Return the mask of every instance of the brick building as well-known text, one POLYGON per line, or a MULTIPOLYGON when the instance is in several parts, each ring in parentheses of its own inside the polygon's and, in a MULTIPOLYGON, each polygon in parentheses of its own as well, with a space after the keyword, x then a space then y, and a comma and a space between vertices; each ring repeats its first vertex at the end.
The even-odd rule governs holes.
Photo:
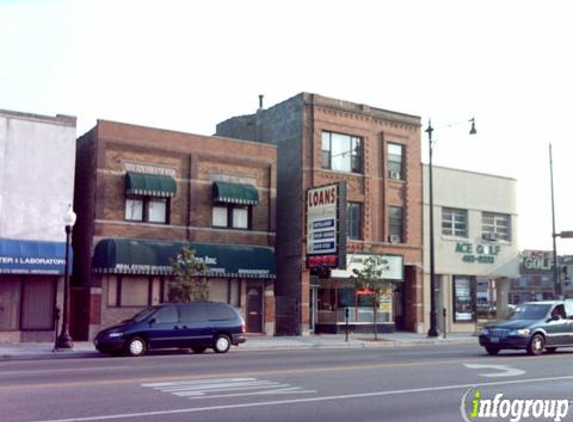
POLYGON ((343 327, 346 308, 354 330, 373 329, 373 310, 366 297, 361 297, 352 279, 350 270, 370 256, 381 258, 391 271, 383 277, 386 282, 379 310, 380 330, 406 329, 419 332, 423 329, 422 254, 422 205, 420 130, 419 117, 329 98, 314 94, 302 93, 268 109, 260 108, 256 114, 232 118, 217 125, 216 134, 278 145, 277 254, 277 281, 275 289, 277 304, 277 332, 300 335, 310 331, 337 332, 343 327), (333 270, 328 278, 320 278, 310 274, 306 266, 306 195, 308 188, 346 181, 348 226, 346 247, 348 270, 333 270))
POLYGON ((222 138, 203 136, 100 120, 96 126, 77 140, 76 181, 75 199, 78 219, 74 232, 75 265, 73 279, 73 334, 74 339, 91 338, 101 328, 132 315, 140 309, 166 300, 167 292, 166 284, 171 274, 170 258, 175 258, 183 243, 188 243, 209 266, 206 276, 210 285, 210 300, 227 302, 238 308, 245 317, 249 331, 274 335, 274 293, 275 263, 274 259, 276 183, 276 146, 222 138))

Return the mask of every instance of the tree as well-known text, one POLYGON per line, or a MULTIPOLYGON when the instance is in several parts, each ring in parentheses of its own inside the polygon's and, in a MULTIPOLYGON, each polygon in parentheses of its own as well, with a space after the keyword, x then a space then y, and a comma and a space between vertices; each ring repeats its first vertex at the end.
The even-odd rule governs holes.
POLYGON ((373 298, 372 302, 373 310, 374 332, 375 340, 378 340, 377 331, 377 313, 380 302, 380 290, 387 285, 382 279, 384 264, 382 256, 370 255, 365 260, 363 263, 363 267, 359 269, 353 268, 351 278, 355 280, 356 287, 358 290, 369 291, 373 291, 373 298))
POLYGON ((168 295, 169 302, 178 302, 205 301, 209 299, 209 281, 201 275, 206 272, 208 268, 207 264, 202 260, 195 256, 195 250, 191 249, 189 245, 185 245, 181 247, 180 252, 175 259, 170 259, 173 270, 173 279, 169 282, 168 295))

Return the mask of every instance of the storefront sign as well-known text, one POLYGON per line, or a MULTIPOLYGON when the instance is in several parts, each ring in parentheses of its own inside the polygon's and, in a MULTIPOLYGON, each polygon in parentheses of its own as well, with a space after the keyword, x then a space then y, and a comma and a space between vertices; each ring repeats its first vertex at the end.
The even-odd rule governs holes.
POLYGON ((553 253, 550 251, 526 250, 522 252, 521 259, 521 272, 527 273, 538 272, 540 273, 552 271, 553 267, 553 253))
POLYGON ((361 272, 365 267, 365 262, 371 257, 375 257, 379 259, 380 266, 382 271, 382 275, 381 279, 388 280, 403 281, 403 257, 399 255, 381 255, 359 254, 351 254, 347 256, 347 264, 345 270, 332 270, 331 274, 332 278, 349 278, 354 275, 353 270, 356 269, 361 272))
POLYGON ((313 268, 323 267, 330 268, 344 268, 346 261, 346 182, 339 183, 307 189, 307 268, 313 268), (325 259, 328 257, 334 257, 337 259, 325 259))
MULTIPOLYGON (((0 240, 0 273, 9 274, 35 274, 58 275, 64 274, 65 268, 65 244, 57 242, 42 242, 28 241, 0 240)), ((70 266, 72 261, 72 256, 70 252, 70 266)))
POLYGON ((458 242, 455 248, 455 252, 462 255, 462 261, 469 263, 491 264, 495 263, 495 259, 499 254, 501 247, 500 245, 480 244, 476 244, 465 242, 458 242))

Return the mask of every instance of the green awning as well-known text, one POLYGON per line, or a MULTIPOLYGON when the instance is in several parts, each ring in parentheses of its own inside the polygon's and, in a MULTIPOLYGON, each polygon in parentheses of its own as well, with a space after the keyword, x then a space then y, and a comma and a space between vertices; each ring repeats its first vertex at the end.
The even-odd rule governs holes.
POLYGON ((177 186, 173 177, 165 175, 147 174, 143 173, 127 172, 126 177, 126 193, 136 195, 167 197, 171 197, 176 194, 177 186))
MULTIPOLYGON (((171 259, 175 259, 181 248, 187 243, 115 238, 115 239, 102 239, 96 246, 92 260, 93 271, 100 273, 125 274, 163 274, 167 275, 172 274, 171 259)), ((191 243, 190 248, 196 251, 196 257, 203 260, 208 266, 207 277, 269 278, 276 278, 274 249, 258 246, 191 243)))
POLYGON ((249 205, 257 205, 259 201, 258 191, 256 187, 250 184, 240 184, 224 182, 213 182, 213 198, 214 202, 231 203, 249 205))

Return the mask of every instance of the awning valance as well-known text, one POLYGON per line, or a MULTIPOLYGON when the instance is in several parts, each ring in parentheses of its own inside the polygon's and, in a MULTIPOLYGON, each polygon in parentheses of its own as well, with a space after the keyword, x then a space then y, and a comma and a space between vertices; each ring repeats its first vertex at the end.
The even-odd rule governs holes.
MULTIPOLYGON (((61 275, 65 273, 65 243, 40 241, 14 240, 0 240, 0 273, 9 274, 27 274, 50 275, 61 275)), ((70 247, 69 263, 71 270, 72 256, 70 247)))
POLYGON ((126 193, 134 195, 139 195, 165 197, 173 197, 176 193, 177 187, 176 182, 171 176, 163 175, 141 173, 127 172, 126 177, 126 193))
POLYGON ((258 191, 256 187, 250 184, 240 184, 224 182, 213 182, 213 199, 215 202, 230 203, 249 205, 257 205, 259 201, 258 191))
MULTIPOLYGON (((119 238, 114 239, 103 239, 96 246, 92 261, 94 272, 123 274, 163 274, 168 275, 172 273, 171 260, 175 258, 185 244, 181 242, 170 242, 119 238)), ((276 278, 274 249, 257 246, 207 244, 203 243, 190 243, 190 248, 196 251, 196 257, 204 261, 208 266, 207 277, 267 278, 276 278)))

